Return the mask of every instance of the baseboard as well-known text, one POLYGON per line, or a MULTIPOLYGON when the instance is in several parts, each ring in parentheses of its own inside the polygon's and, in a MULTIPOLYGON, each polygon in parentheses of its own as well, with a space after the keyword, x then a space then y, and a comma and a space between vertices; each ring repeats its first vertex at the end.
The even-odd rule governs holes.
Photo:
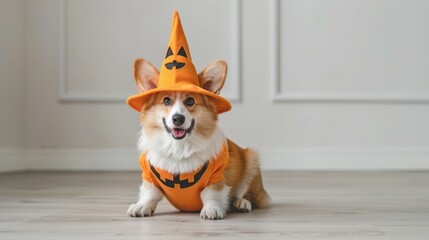
POLYGON ((74 170, 97 171, 114 171, 135 170, 139 170, 138 159, 138 152, 133 149, 85 149, 29 149, 28 154, 29 158, 28 165, 29 170, 74 170))
POLYGON ((283 149, 262 149, 260 155, 263 169, 268 169, 273 170, 277 169, 300 170, 429 170, 429 150, 423 149, 381 149, 371 150, 367 149, 353 150, 319 149, 287 150, 283 149))
POLYGON ((27 153, 25 148, 8 148, 6 149, 0 149, 0 172, 4 172, 19 171, 26 170, 27 158, 27 153))
MULTIPOLYGON (((290 150, 284 149, 261 149, 259 153, 261 161, 261 166, 263 170, 429 170, 429 150, 422 149, 396 150, 389 149, 381 150, 338 150, 316 149, 290 150)), ((138 152, 134 149, 88 149, 84 148, 68 149, 12 149, 0 150, 0 172, 27 170, 54 170, 87 171, 112 171, 139 170, 138 159, 138 152)))

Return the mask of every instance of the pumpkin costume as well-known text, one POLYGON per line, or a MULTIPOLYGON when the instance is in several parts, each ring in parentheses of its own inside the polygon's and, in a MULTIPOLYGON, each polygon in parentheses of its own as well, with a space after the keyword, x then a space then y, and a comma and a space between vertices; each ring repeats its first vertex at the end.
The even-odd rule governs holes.
POLYGON ((195 171, 188 173, 182 173, 175 175, 151 165, 147 159, 145 153, 140 156, 140 164, 142 171, 142 178, 146 181, 151 183, 162 191, 167 200, 176 208, 182 211, 191 212, 202 210, 203 204, 200 197, 201 191, 206 187, 220 181, 224 178, 223 172, 229 161, 228 145, 225 143, 221 151, 212 159, 195 171))
MULTIPOLYGON (((154 88, 138 94, 128 97, 127 104, 132 108, 139 112, 152 94, 159 92, 171 91, 176 92, 192 92, 206 95, 215 105, 218 114, 231 110, 231 104, 224 98, 201 87, 195 67, 193 63, 188 45, 181 23, 177 10, 173 15, 173 20, 171 34, 168 48, 160 70, 157 86, 154 88)), ((226 140, 223 147, 219 153, 198 169, 192 172, 182 173, 175 175, 164 170, 155 167, 150 164, 150 159, 146 159, 146 153, 141 154, 139 161, 142 171, 142 178, 146 181, 151 183, 161 190, 173 206, 182 211, 198 211, 202 209, 203 205, 200 195, 201 191, 206 187, 220 181, 224 178, 223 172, 229 161, 229 154, 226 140)))

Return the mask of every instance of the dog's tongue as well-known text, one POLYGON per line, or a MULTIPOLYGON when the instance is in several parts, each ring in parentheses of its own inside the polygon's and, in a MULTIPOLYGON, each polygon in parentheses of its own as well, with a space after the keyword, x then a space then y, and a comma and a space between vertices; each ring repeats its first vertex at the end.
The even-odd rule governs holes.
POLYGON ((180 138, 184 136, 186 132, 185 129, 182 129, 174 128, 172 131, 173 136, 176 138, 180 138))

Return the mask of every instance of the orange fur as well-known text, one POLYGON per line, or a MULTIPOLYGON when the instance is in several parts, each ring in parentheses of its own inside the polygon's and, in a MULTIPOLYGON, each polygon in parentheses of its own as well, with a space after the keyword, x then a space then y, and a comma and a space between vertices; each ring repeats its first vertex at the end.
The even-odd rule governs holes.
POLYGON ((250 149, 244 149, 240 147, 232 141, 228 139, 228 144, 230 159, 229 166, 225 169, 225 173, 226 185, 231 186, 231 192, 232 197, 235 197, 234 194, 238 189, 239 184, 245 179, 249 179, 249 187, 243 196, 252 203, 253 206, 259 208, 263 208, 267 206, 269 202, 269 196, 265 190, 263 186, 258 157, 254 151, 250 149))

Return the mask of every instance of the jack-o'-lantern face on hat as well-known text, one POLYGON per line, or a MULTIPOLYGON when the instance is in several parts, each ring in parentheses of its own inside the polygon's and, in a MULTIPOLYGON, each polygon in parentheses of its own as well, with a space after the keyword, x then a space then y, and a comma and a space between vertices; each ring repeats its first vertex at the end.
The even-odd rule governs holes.
POLYGON ((165 65, 165 66, 168 70, 172 70, 173 68, 178 69, 180 69, 186 65, 186 64, 187 63, 178 61, 179 58, 180 60, 180 57, 187 58, 187 55, 185 50, 182 45, 175 56, 172 49, 171 48, 171 47, 168 48, 165 59, 167 60, 167 58, 172 60, 170 62, 166 62, 165 65))

